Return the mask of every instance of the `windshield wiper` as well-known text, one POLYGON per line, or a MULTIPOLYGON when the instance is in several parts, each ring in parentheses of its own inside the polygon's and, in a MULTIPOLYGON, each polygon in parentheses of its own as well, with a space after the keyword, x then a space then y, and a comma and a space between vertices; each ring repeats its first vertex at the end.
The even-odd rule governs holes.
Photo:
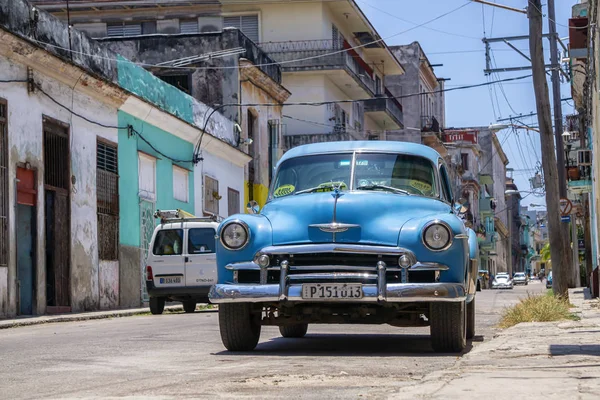
POLYGON ((405 190, 389 186, 383 185, 362 185, 364 186, 359 186, 355 188, 358 190, 375 190, 379 189, 395 193, 399 193, 407 195, 411 195, 411 193, 405 190))
POLYGON ((332 183, 328 183, 326 184, 322 184, 319 186, 302 190, 295 192, 294 195, 295 195, 314 192, 321 189, 334 189, 339 186, 332 183))

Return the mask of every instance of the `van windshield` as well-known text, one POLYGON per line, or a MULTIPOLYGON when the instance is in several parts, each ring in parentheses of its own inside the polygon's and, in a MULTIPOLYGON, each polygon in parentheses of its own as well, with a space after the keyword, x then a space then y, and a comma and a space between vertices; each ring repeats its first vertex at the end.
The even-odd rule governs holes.
POLYGON ((162 230, 157 233, 154 243, 153 252, 154 255, 181 255, 183 250, 183 230, 179 229, 173 229, 169 230, 162 230))
POLYGON ((216 242, 215 237, 216 233, 214 229, 210 228, 195 228, 193 229, 189 229, 188 234, 188 254, 198 254, 215 253, 215 244, 216 242))

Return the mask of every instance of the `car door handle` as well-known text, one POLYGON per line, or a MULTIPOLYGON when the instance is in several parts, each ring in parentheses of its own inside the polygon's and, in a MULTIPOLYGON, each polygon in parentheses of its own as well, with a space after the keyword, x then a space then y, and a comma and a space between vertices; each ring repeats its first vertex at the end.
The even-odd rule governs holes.
POLYGON ((184 258, 184 262, 190 262, 190 260, 188 256, 185 256, 184 258))

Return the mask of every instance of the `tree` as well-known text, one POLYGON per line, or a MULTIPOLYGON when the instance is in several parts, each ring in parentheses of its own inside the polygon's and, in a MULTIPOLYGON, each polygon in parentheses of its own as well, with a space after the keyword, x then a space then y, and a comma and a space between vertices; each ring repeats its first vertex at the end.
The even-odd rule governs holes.
POLYGON ((550 245, 549 243, 546 243, 540 251, 541 259, 542 262, 547 262, 551 260, 551 256, 550 245))

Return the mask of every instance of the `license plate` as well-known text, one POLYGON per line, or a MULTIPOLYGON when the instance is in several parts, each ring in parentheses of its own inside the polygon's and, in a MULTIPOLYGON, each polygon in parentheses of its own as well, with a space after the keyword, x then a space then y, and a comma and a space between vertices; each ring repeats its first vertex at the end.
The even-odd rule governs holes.
POLYGON ((302 284, 302 299, 360 299, 363 297, 362 284, 302 284))
POLYGON ((159 278, 160 285, 161 284, 179 284, 182 282, 182 278, 178 276, 176 277, 163 277, 159 278))

